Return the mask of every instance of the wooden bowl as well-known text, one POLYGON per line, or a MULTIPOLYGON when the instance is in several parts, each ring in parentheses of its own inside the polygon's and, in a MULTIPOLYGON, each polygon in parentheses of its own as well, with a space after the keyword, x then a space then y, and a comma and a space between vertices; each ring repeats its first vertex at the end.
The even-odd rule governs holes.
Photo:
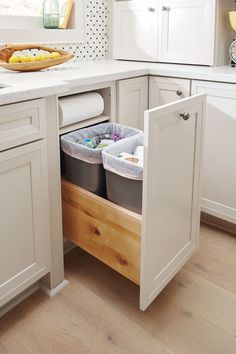
POLYGON ((75 56, 65 51, 57 49, 34 44, 29 45, 13 44, 9 44, 0 50, 0 66, 6 69, 16 71, 29 72, 36 71, 48 68, 54 66, 59 65, 69 60, 75 56), (8 61, 15 51, 27 50, 32 49, 44 50, 50 52, 56 52, 60 53, 60 57, 58 58, 32 62, 18 63, 9 63, 8 61))

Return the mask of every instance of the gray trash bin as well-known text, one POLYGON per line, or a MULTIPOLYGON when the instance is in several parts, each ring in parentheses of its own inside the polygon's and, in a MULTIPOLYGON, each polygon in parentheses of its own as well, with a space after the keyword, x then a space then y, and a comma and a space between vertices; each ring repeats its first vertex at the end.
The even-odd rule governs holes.
POLYGON ((134 164, 118 157, 122 153, 134 154, 135 150, 138 146, 143 146, 143 134, 127 139, 105 149, 102 154, 103 158, 103 165, 106 171, 106 177, 107 199, 120 206, 140 214, 142 213, 142 197, 143 175, 143 166, 134 164))
POLYGON ((113 123, 103 123, 101 124, 78 130, 62 136, 61 139, 61 148, 63 152, 64 168, 65 178, 71 182, 91 192, 103 197, 106 197, 106 189, 105 172, 102 163, 102 152, 105 148, 94 149, 78 143, 84 139, 90 139, 103 134, 119 134, 124 140, 132 136, 140 134, 140 131, 136 129, 113 123))

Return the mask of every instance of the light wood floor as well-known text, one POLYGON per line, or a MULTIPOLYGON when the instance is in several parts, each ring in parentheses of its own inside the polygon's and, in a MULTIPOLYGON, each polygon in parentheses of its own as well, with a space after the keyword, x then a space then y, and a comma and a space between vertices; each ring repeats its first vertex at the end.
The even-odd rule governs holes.
POLYGON ((154 354, 236 354, 236 237, 206 226, 202 226, 200 249, 161 294, 145 313, 138 310, 139 288, 98 261, 76 249, 66 256, 66 277, 71 283, 59 294, 54 299, 50 299, 40 292, 36 293, 6 315, 0 319, 0 354, 68 354, 72 353, 85 354, 89 353, 104 354, 116 353, 139 354, 143 353, 154 354))

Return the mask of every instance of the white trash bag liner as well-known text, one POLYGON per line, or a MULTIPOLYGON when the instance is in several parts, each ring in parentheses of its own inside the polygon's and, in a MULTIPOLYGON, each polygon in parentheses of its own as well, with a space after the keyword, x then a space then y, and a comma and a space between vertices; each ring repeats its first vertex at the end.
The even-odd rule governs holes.
POLYGON ((96 136, 104 134, 119 134, 123 139, 113 144, 114 145, 132 136, 136 135, 141 134, 141 131, 137 129, 128 127, 120 124, 114 123, 104 123, 75 131, 65 135, 61 136, 61 147, 64 153, 72 157, 83 161, 88 163, 95 164, 102 164, 102 151, 108 147, 103 148, 95 149, 90 148, 84 145, 78 143, 77 141, 81 141, 84 139, 90 139, 96 136))
POLYGON ((121 159, 117 156, 122 153, 125 152, 130 154, 134 154, 135 150, 138 146, 143 146, 144 142, 144 137, 143 133, 128 139, 122 140, 111 146, 105 149, 102 153, 103 161, 103 165, 105 169, 109 171, 119 175, 126 178, 136 180, 143 180, 143 167, 140 166, 121 159))

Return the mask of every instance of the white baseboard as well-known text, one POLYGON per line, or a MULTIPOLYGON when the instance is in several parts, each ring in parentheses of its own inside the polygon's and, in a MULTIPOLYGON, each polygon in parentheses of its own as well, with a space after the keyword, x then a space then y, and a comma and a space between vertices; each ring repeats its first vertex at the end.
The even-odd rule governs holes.
POLYGON ((71 251, 75 248, 76 248, 76 245, 72 243, 72 242, 67 239, 64 239, 63 245, 64 255, 65 255, 71 251))
POLYGON ((40 284, 40 290, 44 292, 45 294, 51 298, 52 298, 64 288, 69 284, 69 281, 65 279, 64 281, 58 284, 55 288, 51 289, 47 288, 44 284, 40 284))
POLYGON ((39 290, 40 287, 38 281, 37 283, 33 285, 27 289, 25 291, 2 307, 0 310, 0 317, 1 317, 7 313, 9 311, 15 307, 23 301, 34 293, 39 290))
MULTIPOLYGON (((59 284, 53 289, 51 290, 41 283, 38 282, 34 284, 24 291, 20 295, 13 299, 5 305, 0 308, 0 318, 4 315, 27 298, 40 289, 42 291, 48 296, 52 298, 58 293, 65 287, 69 284, 69 280, 65 280, 59 284)), ((66 254, 73 250, 76 246, 71 242, 67 239, 64 243, 64 254, 66 254)))

